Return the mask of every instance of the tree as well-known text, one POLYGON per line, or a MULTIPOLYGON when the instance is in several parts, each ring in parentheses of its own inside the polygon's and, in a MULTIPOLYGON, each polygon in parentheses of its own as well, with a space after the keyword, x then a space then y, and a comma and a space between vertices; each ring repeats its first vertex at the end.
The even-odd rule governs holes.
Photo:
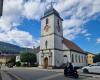
POLYGON ((98 53, 94 58, 94 60, 92 61, 96 62, 100 62, 100 53, 98 53))
POLYGON ((29 66, 34 66, 34 64, 36 61, 36 55, 32 53, 26 52, 24 53, 22 53, 21 56, 21 62, 29 64, 27 65, 29 66))

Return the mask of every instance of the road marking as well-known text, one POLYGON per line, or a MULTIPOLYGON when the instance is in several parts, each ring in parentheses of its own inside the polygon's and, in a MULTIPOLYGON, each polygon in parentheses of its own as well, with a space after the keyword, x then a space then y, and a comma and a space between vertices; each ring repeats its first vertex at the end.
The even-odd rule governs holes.
POLYGON ((23 79, 14 74, 12 74, 12 73, 7 71, 8 74, 14 77, 18 80, 23 80, 23 79))
POLYGON ((38 79, 36 80, 46 80, 54 78, 58 76, 62 75, 62 73, 59 73, 57 74, 45 77, 38 79))

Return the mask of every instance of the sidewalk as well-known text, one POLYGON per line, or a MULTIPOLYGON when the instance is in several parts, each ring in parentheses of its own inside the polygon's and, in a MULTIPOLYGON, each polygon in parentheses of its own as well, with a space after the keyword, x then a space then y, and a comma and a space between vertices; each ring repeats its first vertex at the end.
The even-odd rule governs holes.
POLYGON ((7 74, 3 71, 1 71, 1 74, 2 80, 12 80, 8 74, 7 74))

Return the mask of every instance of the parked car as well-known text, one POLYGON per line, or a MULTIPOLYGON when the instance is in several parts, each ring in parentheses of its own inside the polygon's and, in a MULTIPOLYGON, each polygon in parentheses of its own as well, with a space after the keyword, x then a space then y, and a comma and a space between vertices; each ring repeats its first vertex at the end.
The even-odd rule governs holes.
POLYGON ((7 67, 12 68, 13 68, 14 65, 12 63, 8 63, 7 66, 7 67))
POLYGON ((94 63, 94 64, 87 66, 83 67, 82 69, 84 73, 100 73, 100 63, 94 63))

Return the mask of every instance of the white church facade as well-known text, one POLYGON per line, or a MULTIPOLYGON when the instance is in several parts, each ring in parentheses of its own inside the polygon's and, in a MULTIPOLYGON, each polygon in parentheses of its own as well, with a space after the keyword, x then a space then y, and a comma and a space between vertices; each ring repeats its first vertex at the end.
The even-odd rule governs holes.
POLYGON ((73 42, 68 40, 63 37, 63 28, 62 23, 63 19, 61 18, 59 14, 54 8, 51 8, 47 10, 44 14, 44 15, 41 19, 41 31, 40 46, 40 52, 38 53, 38 57, 39 67, 46 68, 50 67, 53 68, 61 67, 64 64, 68 62, 70 62, 74 65, 72 66, 79 66, 77 67, 85 66, 87 63, 86 57, 86 53, 79 47, 74 43, 73 42))

